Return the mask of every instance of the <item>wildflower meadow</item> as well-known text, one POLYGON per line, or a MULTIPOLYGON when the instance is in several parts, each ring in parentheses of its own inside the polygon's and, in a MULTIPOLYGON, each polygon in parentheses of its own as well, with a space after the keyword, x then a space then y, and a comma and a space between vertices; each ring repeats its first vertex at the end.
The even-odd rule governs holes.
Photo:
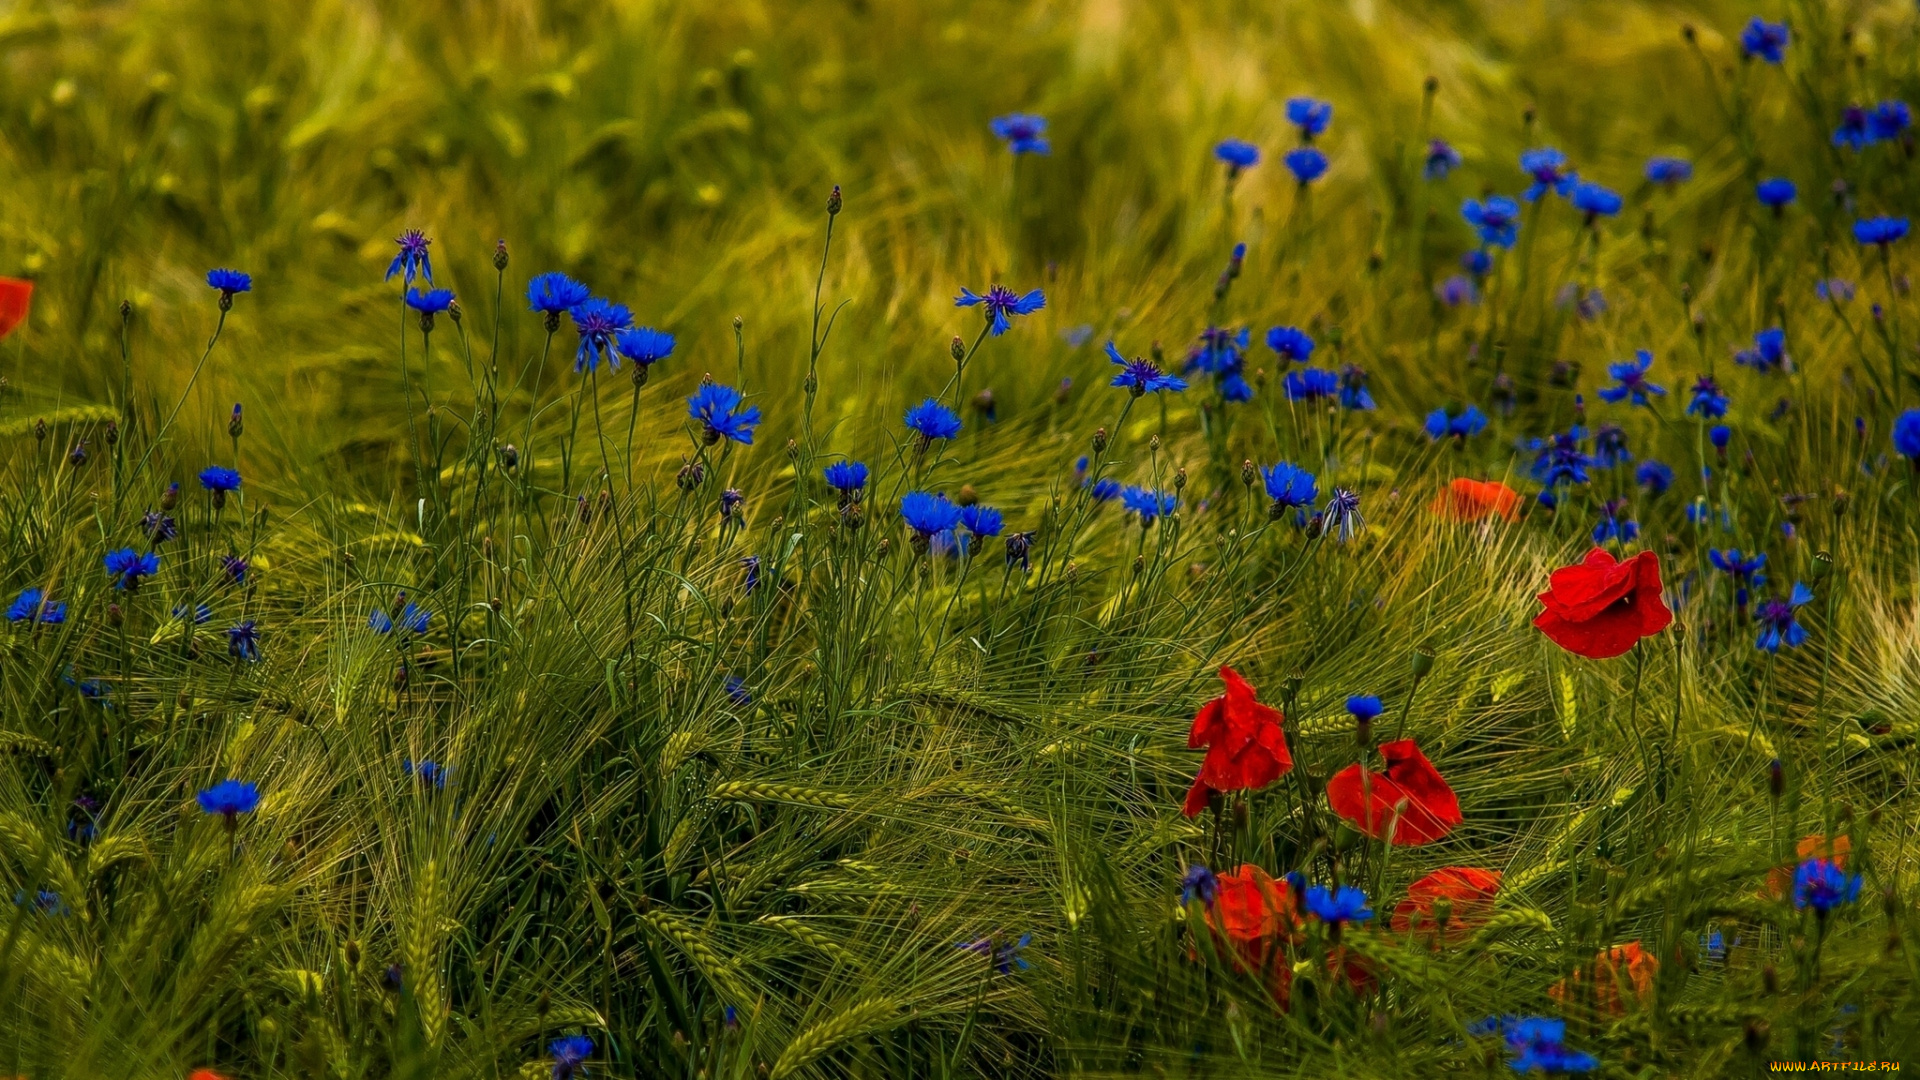
POLYGON ((0 17, 0 1078, 95 1080, 1123 1077, 1741 1077, 1920 1065, 1920 305, 1915 299, 1920 10, 1905 0, 1577 3, 1063 0, 754 2, 11 0, 0 17))

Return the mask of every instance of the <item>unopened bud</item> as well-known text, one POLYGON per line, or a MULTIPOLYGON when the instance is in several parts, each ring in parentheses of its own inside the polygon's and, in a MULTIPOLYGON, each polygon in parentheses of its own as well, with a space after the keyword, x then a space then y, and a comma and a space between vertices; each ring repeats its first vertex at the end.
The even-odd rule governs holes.
POLYGON ((958 491, 954 501, 957 506, 971 506, 977 504, 978 496, 976 488, 970 484, 963 484, 958 491))
POLYGON ((349 968, 357 970, 361 957, 361 950, 358 941, 350 938, 346 943, 344 949, 345 958, 349 968))
POLYGON ((1250 488, 1254 484, 1257 477, 1257 469, 1252 459, 1245 459, 1241 467, 1240 474, 1243 485, 1250 488))
POLYGON ((130 322, 133 311, 133 307, 130 300, 123 299, 120 303, 119 308, 119 312, 123 325, 130 322))
POLYGON ((964 361, 966 353, 965 343, 960 336, 956 335, 951 338, 949 348, 950 356, 957 362, 964 361))
POLYGON ((508 245, 504 239, 498 239, 492 258, 492 264, 497 271, 504 271, 509 263, 508 245))
POLYGON ((1186 486, 1188 478, 1187 472, 1183 466, 1176 470, 1173 485, 1176 491, 1182 490, 1186 486))
POLYGON ((123 625, 124 621, 124 613, 120 606, 116 603, 110 603, 107 608, 107 614, 110 625, 117 628, 123 625))
POLYGON ((233 406, 228 427, 228 432, 231 438, 238 439, 243 433, 242 406, 239 402, 233 406))
POLYGON ((1770 1036, 1770 1024, 1764 1019, 1755 1018, 1748 1021, 1745 1027, 1744 1036, 1745 1045, 1749 1052, 1757 1055, 1766 1049, 1770 1036))
POLYGON ((38 441, 44 441, 48 433, 48 427, 44 418, 36 418, 34 425, 35 436, 38 441))
POLYGON ((117 444, 119 433, 119 428, 116 421, 108 421, 103 432, 103 440, 109 446, 113 446, 117 444))
POLYGON ((827 200, 826 206, 827 212, 830 216, 835 216, 840 212, 843 206, 843 198, 840 186, 836 183, 832 188, 827 200))
POLYGON ((501 464, 504 469, 511 471, 515 469, 519 461, 519 452, 513 444, 509 443, 502 447, 500 451, 501 464))
POLYGON ((1425 79, 1423 83, 1423 90, 1428 95, 1436 94, 1439 88, 1439 81, 1436 75, 1429 74, 1425 79))
POLYGON ((1768 764, 1768 787, 1770 796, 1777 801, 1784 794, 1785 786, 1784 768, 1780 759, 1774 758, 1768 764))
POLYGON ((1763 988, 1767 994, 1771 995, 1779 993, 1779 979, 1778 972, 1774 965, 1766 964, 1762 970, 1763 988))
POLYGON ((1234 800, 1232 808, 1232 814, 1234 827, 1237 831, 1244 832, 1250 827, 1250 813, 1248 805, 1244 798, 1234 800))
POLYGON ((1108 434, 1106 428, 1102 427, 1096 430, 1092 437, 1092 448, 1095 453, 1103 452, 1106 448, 1108 444, 1108 434))

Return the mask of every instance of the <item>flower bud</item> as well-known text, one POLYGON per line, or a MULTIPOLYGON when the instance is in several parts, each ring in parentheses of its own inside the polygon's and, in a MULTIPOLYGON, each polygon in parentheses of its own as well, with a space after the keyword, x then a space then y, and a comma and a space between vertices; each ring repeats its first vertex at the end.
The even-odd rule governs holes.
POLYGON ((1095 453, 1100 453, 1104 451, 1108 444, 1108 431, 1103 427, 1097 429, 1092 437, 1092 448, 1095 453))
POLYGON ((109 446, 113 446, 117 444, 119 433, 119 429, 117 421, 108 421, 104 428, 103 437, 105 443, 109 446))
POLYGON ((506 470, 511 471, 515 469, 519 461, 519 452, 513 444, 509 443, 502 447, 500 451, 501 466, 506 470))
POLYGON ((492 264, 497 271, 503 271, 508 267, 509 257, 507 245, 505 239, 498 239, 492 258, 492 264))
POLYGON ((1423 81, 1423 89, 1424 93, 1430 96, 1436 94, 1439 88, 1439 81, 1436 75, 1429 74, 1423 81))
POLYGON ((1160 435, 1156 434, 1150 437, 1149 444, 1150 451, 1157 453, 1161 446, 1160 435))
POLYGON ((119 312, 123 325, 130 323, 133 311, 133 307, 130 300, 123 299, 119 306, 119 312))
POLYGON ((1749 1052, 1758 1055, 1764 1051, 1770 1039, 1770 1024, 1764 1019, 1755 1018, 1748 1021, 1745 1026, 1744 1041, 1749 1052))
POLYGON ((838 214, 843 207, 843 198, 840 186, 836 183, 832 188, 826 203, 827 212, 830 217, 838 214))
POLYGON ((37 441, 44 441, 48 433, 48 426, 44 418, 36 418, 34 425, 34 430, 37 441))
POLYGON ((1250 488, 1254 483, 1257 477, 1257 469, 1252 459, 1245 459, 1241 467, 1240 474, 1243 485, 1250 488))
POLYGON ((1232 808, 1232 813, 1234 828, 1240 832, 1246 832, 1250 826, 1250 812, 1247 802, 1243 797, 1234 801, 1232 808))
POLYGON ((1770 796, 1776 800, 1783 796, 1785 788, 1784 768, 1780 759, 1774 757, 1768 765, 1768 787, 1770 796))
POLYGON ((1767 994, 1771 995, 1779 993, 1779 979, 1778 972, 1774 965, 1768 964, 1762 968, 1763 988, 1767 994))
POLYGON ((231 438, 236 439, 240 438, 243 433, 242 406, 239 402, 234 404, 228 427, 228 432, 231 438))
POLYGON ((961 506, 971 506, 978 503, 977 489, 971 484, 963 484, 958 491, 954 500, 955 504, 961 506))
POLYGON ((1411 655, 1410 666, 1413 677, 1416 682, 1424 678, 1432 669, 1435 658, 1431 652, 1424 648, 1415 648, 1411 655))
POLYGON ((1186 485, 1188 478, 1186 468, 1182 467, 1176 470, 1175 476, 1173 482, 1173 486, 1176 491, 1182 490, 1186 485))
POLYGON ((124 613, 120 606, 116 603, 110 603, 107 608, 107 614, 110 625, 117 628, 123 625, 124 621, 124 613))

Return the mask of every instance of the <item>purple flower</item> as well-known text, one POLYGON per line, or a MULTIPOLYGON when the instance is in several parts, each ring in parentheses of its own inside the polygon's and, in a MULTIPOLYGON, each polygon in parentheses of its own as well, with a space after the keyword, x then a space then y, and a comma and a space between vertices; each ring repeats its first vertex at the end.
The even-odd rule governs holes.
POLYGON ((1443 179, 1462 164, 1461 155, 1447 142, 1436 138, 1429 141, 1423 173, 1426 179, 1431 180, 1443 179))
POLYGON ((990 127, 995 135, 1005 141, 1013 155, 1030 154, 1046 155, 1050 153, 1050 143, 1044 134, 1047 128, 1047 121, 1039 115, 1012 113, 990 120, 990 127))
POLYGON ((991 326, 991 333, 995 336, 1003 335, 1010 327, 1009 315, 1025 316, 1045 307, 1045 298, 1042 291, 1036 289, 1021 296, 1000 285, 994 285, 984 294, 976 294, 964 287, 955 301, 955 307, 983 306, 983 311, 991 326))
POLYGON ((1520 156, 1520 168, 1534 181, 1521 197, 1527 201, 1535 201, 1550 191, 1565 197, 1572 193, 1578 181, 1577 173, 1569 167, 1565 155, 1556 148, 1544 147, 1525 151, 1520 156))
POLYGON ((1769 24, 1757 15, 1752 17, 1740 35, 1740 42, 1743 58, 1758 57, 1768 63, 1779 65, 1783 59, 1783 53, 1790 41, 1790 34, 1786 23, 1769 24))
POLYGON ((396 274, 403 274, 403 285, 411 286, 417 275, 432 285, 432 276, 428 248, 431 242, 420 230, 408 230, 395 240, 400 249, 390 264, 384 279, 389 280, 396 274))

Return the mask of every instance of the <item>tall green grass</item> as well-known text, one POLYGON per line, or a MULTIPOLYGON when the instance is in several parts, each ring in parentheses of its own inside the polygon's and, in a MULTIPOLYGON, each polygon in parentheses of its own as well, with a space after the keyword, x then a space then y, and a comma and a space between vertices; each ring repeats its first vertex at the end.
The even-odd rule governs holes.
POLYGON ((1848 232, 1855 217, 1915 207, 1910 141, 1845 152, 1828 138, 1845 104, 1920 96, 1912 6, 1794 4, 1784 67, 1738 58, 1744 7, 1238 3, 262 4, 161 1, 115 6, 15 2, 0 13, 0 272, 36 281, 32 318, 0 346, 0 600, 36 585, 69 606, 62 624, 8 623, 0 662, 0 887, 0 1074, 5 1076, 542 1076, 552 1038, 590 1035, 594 1076, 1498 1076, 1505 1052, 1466 1028, 1488 1014, 1559 1014, 1608 1076, 1754 1076, 1773 1058, 1915 1059, 1916 489, 1888 434, 1920 387, 1909 239, 1883 260, 1848 232), (1375 979, 1357 992, 1303 951, 1286 1009, 1178 901, 1182 873, 1198 862, 1365 884, 1381 924, 1344 938, 1375 979), (1608 498, 1662 557, 1678 621, 1619 660, 1573 659, 1528 626, 1550 569, 1579 559, 1608 498), (1433 847, 1387 849, 1333 823, 1318 787, 1361 754, 1343 701, 1374 692, 1460 793, 1465 823, 1433 847), (1452 476, 1503 478, 1532 497, 1522 442, 1576 422, 1576 396, 1678 476, 1657 498, 1621 467, 1513 524, 1443 522, 1428 503, 1452 476), (1280 785, 1192 821, 1177 809, 1199 761, 1184 737, 1227 663, 1286 708, 1299 769, 1280 785), (1628 203, 1593 229, 1557 198, 1536 204, 1478 304, 1449 309, 1432 292, 1475 244, 1459 202, 1523 187, 1517 153, 1552 143, 1628 203), (626 367, 586 377, 522 299, 530 274, 564 269, 680 340, 641 386, 626 367), (1128 405, 1100 345, 1179 363, 1206 325, 1251 326, 1253 402, 1223 407, 1206 386, 1128 405), (967 559, 917 553, 895 512, 902 492, 966 487, 1035 537, 1030 575, 981 541, 967 559), (1408 883, 1444 864, 1502 870, 1497 917, 1447 949, 1385 928, 1408 883), (1347 545, 1274 516, 1241 465, 1281 459, 1360 494, 1367 530, 1347 545), (1807 645, 1766 654, 1708 549, 1765 550, 1769 588, 1811 583, 1807 645), (1360 414, 1287 401, 1261 333, 1279 323, 1309 329, 1324 367, 1364 366, 1380 408, 1360 414), (1769 895, 1765 879, 1811 834, 1848 837, 1863 897, 1823 921, 1769 895), (1608 948, 1636 941, 1661 962, 1652 990, 1619 1016, 1548 992, 1608 948), (436 277, 460 302, 425 335, 383 272, 403 228, 430 234, 436 277), (752 446, 702 447, 683 400, 706 377, 742 387, 767 416, 752 446), (140 590, 117 591, 100 566, 177 481, 179 535, 140 590), (952 296, 998 282, 1048 298, 957 373, 948 342, 981 326, 952 296), (1329 175, 1304 190, 1284 172, 1285 97, 1333 100, 1329 175), (1081 455, 1099 475, 1180 492, 1180 510, 1148 529, 1076 483, 1081 455), (1644 347, 1670 394, 1654 412, 1600 404, 1605 365, 1644 347), (1724 461, 1683 408, 1694 373, 1713 371, 1735 400, 1724 461), (937 393, 966 414, 961 438, 922 451, 900 426, 905 407, 937 393), (1051 156, 1011 158, 986 120, 1019 109, 1050 118, 1051 156), (193 795, 226 776, 258 783, 264 801, 229 832, 193 795), (856 527, 818 477, 843 454, 876 467, 856 527), (1419 426, 1428 409, 1472 402, 1494 415, 1487 434, 1434 443, 1419 426), (1792 374, 1738 368, 1731 352, 1768 326, 1786 327, 1792 374), (1210 148, 1229 135, 1259 142, 1267 158, 1228 190, 1210 148), (1696 177, 1669 190, 1640 180, 1648 153, 1690 156, 1696 177), (202 275, 213 265, 254 274, 223 321, 202 275), (208 463, 238 467, 243 491, 217 509, 193 478, 208 463), (1467 164, 1443 181, 1420 176, 1427 138, 1451 140, 1467 164), (1794 178, 1801 200, 1779 217, 1756 205, 1754 182, 1794 178), (431 609, 426 635, 374 633, 370 613, 431 609), (258 621, 261 662, 231 657, 225 627, 258 621), (1222 297, 1213 282, 1243 240, 1245 268, 1222 297), (425 759, 450 770, 441 788, 402 771, 425 759), (1823 278, 1854 283, 1846 303, 1814 294, 1823 278), (738 522, 721 521, 723 489, 746 495, 738 522), (1592 318, 1562 295, 1604 295, 1592 318))

